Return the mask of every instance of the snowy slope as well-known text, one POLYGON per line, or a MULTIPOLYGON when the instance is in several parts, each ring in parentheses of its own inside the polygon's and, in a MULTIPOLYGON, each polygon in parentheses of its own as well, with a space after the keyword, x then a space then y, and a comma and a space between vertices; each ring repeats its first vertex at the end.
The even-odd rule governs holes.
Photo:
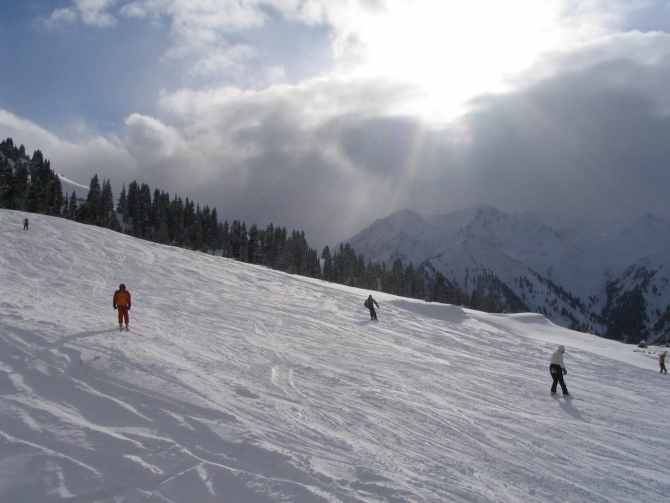
POLYGON ((111 231, 32 214, 30 231, 21 231, 22 212, 0 211, 0 502, 76 501, 81 502, 629 502, 663 501, 670 491, 670 440, 666 432, 670 409, 670 377, 659 375, 654 352, 563 329, 534 314, 494 315, 378 294, 380 323, 370 322, 362 304, 368 292, 285 274, 221 258, 140 241, 111 231), (549 397, 548 360, 557 344, 566 344, 567 383, 576 400, 549 397), (118 332, 111 304, 112 293, 124 281, 133 295, 131 333, 118 332))

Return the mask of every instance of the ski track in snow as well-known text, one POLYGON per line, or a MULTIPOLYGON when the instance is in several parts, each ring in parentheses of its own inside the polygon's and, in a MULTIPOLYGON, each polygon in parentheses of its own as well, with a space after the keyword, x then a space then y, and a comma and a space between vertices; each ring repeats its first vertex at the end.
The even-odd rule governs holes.
POLYGON ((30 232, 4 232, 20 226, 24 214, 0 209, 0 485, 0 502, 43 502, 69 498, 78 502, 452 502, 662 502, 670 492, 669 377, 660 375, 654 354, 633 352, 633 347, 566 330, 534 317, 488 315, 451 306, 427 304, 377 293, 380 322, 371 322, 362 304, 368 292, 290 275, 222 258, 141 241, 102 229, 32 214, 30 232), (566 345, 567 386, 577 399, 550 397, 549 356, 559 342, 566 345), (134 296, 130 332, 118 332, 110 298, 123 281, 134 296))

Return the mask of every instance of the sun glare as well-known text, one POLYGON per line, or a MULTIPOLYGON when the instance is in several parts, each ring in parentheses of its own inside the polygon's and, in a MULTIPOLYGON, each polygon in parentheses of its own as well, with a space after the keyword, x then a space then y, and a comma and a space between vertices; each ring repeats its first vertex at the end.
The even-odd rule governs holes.
POLYGON ((558 37, 558 15, 550 0, 390 0, 384 13, 361 13, 356 23, 363 50, 363 64, 357 68, 357 74, 373 77, 385 77, 417 85, 423 97, 397 112, 414 113, 439 121, 447 120, 462 112, 463 103, 469 98, 480 93, 505 90, 505 78, 530 66, 538 53, 555 45, 558 37))

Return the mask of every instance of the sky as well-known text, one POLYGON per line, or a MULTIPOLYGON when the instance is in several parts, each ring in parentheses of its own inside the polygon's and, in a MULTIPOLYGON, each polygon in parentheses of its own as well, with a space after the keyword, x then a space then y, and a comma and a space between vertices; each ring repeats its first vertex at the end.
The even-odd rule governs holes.
POLYGON ((175 247, 166 246, 60 218, 1 209, 0 226, 0 501, 27 503, 69 502, 168 503, 448 503, 629 503, 666 501, 670 488, 670 376, 660 374, 659 355, 668 348, 650 345, 647 349, 557 327, 539 313, 491 314, 373 291, 379 320, 371 321, 363 303, 368 291, 175 247), (551 394, 550 358, 560 345, 564 346, 565 383, 571 398, 551 394), (122 281, 132 295, 129 330, 120 332, 111 298, 122 281), (21 221, 29 215, 30 231, 22 231, 21 221))
POLYGON ((647 213, 668 218, 670 185, 670 2, 646 0, 245 0, 111 0, 0 1, 0 136, 43 152, 57 172, 86 186, 94 174, 111 180, 117 194, 132 179, 217 209, 220 218, 303 229, 311 246, 335 245, 396 210, 410 209, 425 214, 440 214, 487 204, 512 213, 534 211, 558 229, 580 219, 604 226, 647 213))

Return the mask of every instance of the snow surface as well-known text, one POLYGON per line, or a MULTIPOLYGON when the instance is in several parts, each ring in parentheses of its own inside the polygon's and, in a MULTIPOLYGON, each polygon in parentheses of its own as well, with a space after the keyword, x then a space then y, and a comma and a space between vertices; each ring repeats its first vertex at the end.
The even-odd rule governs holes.
POLYGON ((23 213, 0 209, 0 501, 4 503, 61 501, 94 502, 637 502, 665 501, 670 493, 670 376, 658 374, 657 347, 646 350, 557 327, 538 314, 494 315, 375 293, 380 321, 371 322, 362 303, 369 292, 287 274, 200 253, 145 242, 107 230, 33 214, 29 231, 22 231, 23 213), (575 398, 550 397, 549 357, 559 343, 566 346, 567 383, 575 398), (110 299, 121 281, 133 294, 130 332, 119 332, 110 299))

